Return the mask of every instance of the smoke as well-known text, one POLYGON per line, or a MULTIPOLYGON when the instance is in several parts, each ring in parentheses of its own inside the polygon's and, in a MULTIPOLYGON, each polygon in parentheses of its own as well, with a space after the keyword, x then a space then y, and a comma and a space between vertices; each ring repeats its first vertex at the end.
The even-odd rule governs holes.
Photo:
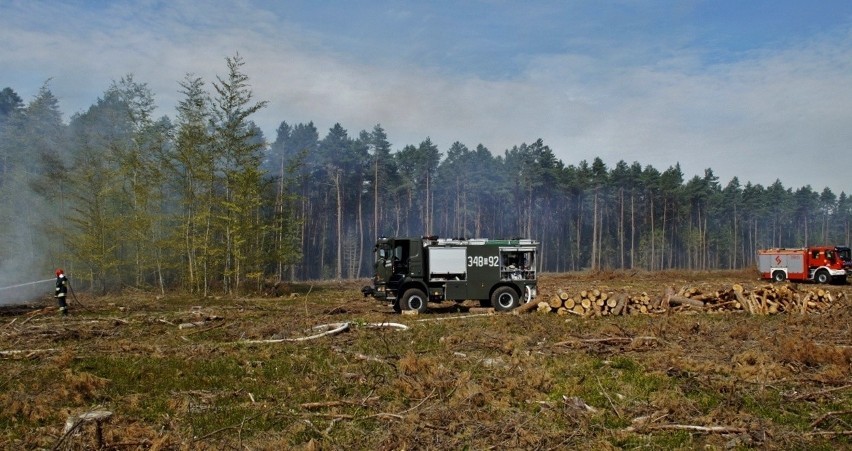
POLYGON ((45 279, 53 274, 49 247, 50 240, 45 229, 51 218, 50 209, 46 208, 44 199, 31 190, 28 182, 31 176, 20 170, 12 170, 0 179, 0 248, 0 305, 21 304, 53 295, 53 289, 49 282, 53 279, 45 279))

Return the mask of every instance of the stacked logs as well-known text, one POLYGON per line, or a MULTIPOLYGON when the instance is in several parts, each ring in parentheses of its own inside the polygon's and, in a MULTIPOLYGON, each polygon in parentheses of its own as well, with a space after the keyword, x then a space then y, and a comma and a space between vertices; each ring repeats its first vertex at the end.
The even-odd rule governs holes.
POLYGON ((803 313, 824 311, 838 304, 834 301, 844 298, 842 292, 836 296, 826 289, 820 288, 800 291, 792 284, 776 285, 764 285, 749 291, 739 284, 734 284, 729 289, 706 293, 694 288, 688 289, 682 294, 686 297, 703 302, 706 310, 715 312, 724 311, 743 311, 753 314, 803 313))
POLYGON ((561 289, 548 300, 540 302, 523 310, 535 308, 540 312, 564 315, 592 316, 654 314, 683 311, 720 312, 743 312, 766 315, 781 313, 819 313, 838 305, 838 301, 845 297, 843 293, 833 294, 828 290, 821 288, 800 291, 792 284, 765 285, 748 290, 739 284, 734 284, 730 288, 712 291, 704 291, 695 287, 685 287, 677 292, 669 288, 662 297, 653 297, 644 292, 639 294, 615 293, 598 289, 584 290, 573 296, 561 289))
MULTIPOLYGON (((550 300, 546 305, 547 309, 555 312, 561 315, 573 314, 583 316, 587 316, 592 314, 604 316, 609 315, 618 315, 623 314, 624 310, 627 306, 627 299, 623 296, 616 297, 611 293, 594 289, 592 290, 584 290, 574 297, 569 296, 565 291, 560 290, 550 300)), ((546 308, 540 303, 538 308, 543 311, 546 308)))

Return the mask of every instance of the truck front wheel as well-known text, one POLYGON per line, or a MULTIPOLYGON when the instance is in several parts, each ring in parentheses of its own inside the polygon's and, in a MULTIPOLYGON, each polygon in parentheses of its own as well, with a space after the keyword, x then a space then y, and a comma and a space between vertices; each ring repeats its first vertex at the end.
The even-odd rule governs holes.
POLYGON ((507 286, 503 286, 496 289, 491 296, 491 303, 495 310, 496 311, 509 311, 519 306, 519 294, 512 288, 507 286))
POLYGON ((822 270, 821 270, 816 273, 815 280, 818 283, 822 284, 826 284, 830 282, 831 281, 831 277, 828 271, 822 270))
POLYGON ((400 306, 401 310, 414 310, 420 313, 424 313, 427 309, 428 303, 428 299, 423 291, 415 288, 407 289, 400 301, 400 306))

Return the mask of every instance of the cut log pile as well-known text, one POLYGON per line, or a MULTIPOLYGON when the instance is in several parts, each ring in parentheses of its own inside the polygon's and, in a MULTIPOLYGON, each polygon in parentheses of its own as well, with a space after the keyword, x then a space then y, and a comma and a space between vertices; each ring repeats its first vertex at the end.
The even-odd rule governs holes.
POLYGON ((560 289, 546 301, 540 301, 533 306, 525 306, 518 310, 525 311, 534 309, 543 313, 555 313, 559 315, 596 316, 645 314, 659 314, 684 311, 717 313, 722 312, 743 312, 766 315, 781 313, 820 313, 837 306, 844 297, 843 293, 832 294, 828 289, 820 288, 799 290, 795 284, 769 284, 749 290, 737 283, 728 288, 712 291, 705 291, 695 287, 685 287, 676 293, 671 287, 660 297, 654 297, 645 292, 637 294, 615 293, 597 289, 583 290, 573 295, 564 290, 560 289))

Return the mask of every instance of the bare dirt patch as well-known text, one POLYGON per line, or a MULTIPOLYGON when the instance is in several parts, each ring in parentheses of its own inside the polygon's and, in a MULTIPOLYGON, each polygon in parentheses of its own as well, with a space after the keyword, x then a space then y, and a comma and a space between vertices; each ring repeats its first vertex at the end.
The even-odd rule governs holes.
MULTIPOLYGON (((288 285, 274 297, 202 298, 173 295, 162 297, 137 292, 107 297, 81 297, 68 318, 60 318, 49 300, 35 306, 9 308, 0 313, 0 446, 4 449, 302 449, 497 448, 503 449, 719 448, 836 449, 850 446, 852 428, 852 345, 849 285, 824 287, 839 295, 842 304, 823 313, 754 315, 744 312, 710 313, 692 312, 583 318, 539 313, 486 315, 467 312, 476 303, 435 305, 430 313, 418 316, 396 315, 390 307, 360 295, 361 282, 288 285), (87 412, 110 412, 99 420, 73 423, 87 412), (336 328, 319 326, 343 324, 346 328, 307 341, 302 338, 336 328)), ((600 272, 541 276, 540 295, 543 300, 557 292, 595 289, 662 296, 667 288, 699 287, 704 291, 723 290, 737 283, 750 290, 763 284, 752 272, 600 272)))

